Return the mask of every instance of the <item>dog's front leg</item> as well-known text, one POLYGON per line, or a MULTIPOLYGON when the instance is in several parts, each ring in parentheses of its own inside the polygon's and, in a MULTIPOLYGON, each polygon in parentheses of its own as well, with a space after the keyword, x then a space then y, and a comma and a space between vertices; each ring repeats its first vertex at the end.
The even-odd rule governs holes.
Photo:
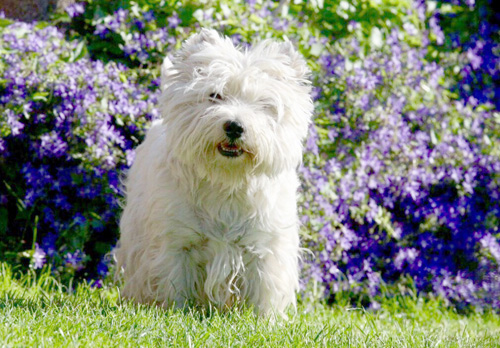
POLYGON ((271 243, 271 249, 266 255, 254 258, 253 261, 248 264, 246 272, 246 283, 248 287, 247 301, 261 314, 277 313, 282 314, 289 305, 295 306, 296 302, 296 292, 298 289, 298 257, 299 252, 298 243, 290 240, 279 240, 275 243, 271 243), (280 247, 273 248, 274 245, 279 245, 280 247))
POLYGON ((186 305, 192 306, 204 301, 201 297, 205 269, 200 264, 200 246, 204 242, 196 239, 198 235, 194 234, 191 229, 176 229, 175 233, 167 233, 167 237, 162 246, 155 255, 154 260, 151 264, 152 279, 156 279, 157 297, 165 307, 174 306, 178 308, 183 307, 186 305))

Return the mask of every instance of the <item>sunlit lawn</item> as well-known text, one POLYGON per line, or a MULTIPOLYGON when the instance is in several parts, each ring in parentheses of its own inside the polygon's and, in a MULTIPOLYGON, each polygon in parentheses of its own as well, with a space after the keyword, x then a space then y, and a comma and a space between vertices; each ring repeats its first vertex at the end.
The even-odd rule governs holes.
POLYGON ((173 311, 151 306, 139 306, 120 300, 117 288, 96 289, 82 284, 71 291, 46 274, 36 279, 31 275, 13 277, 11 268, 3 265, 0 275, 0 346, 89 346, 93 347, 106 346, 122 347, 131 346, 158 346, 215 347, 222 346, 279 347, 321 346, 328 347, 436 347, 489 347, 500 346, 500 316, 491 313, 460 315, 450 309, 445 309, 440 301, 399 297, 383 302, 380 311, 373 312, 344 305, 331 306, 300 304, 296 315, 292 315, 288 321, 280 319, 274 322, 254 316, 250 310, 234 311, 228 314, 204 314, 194 311, 173 311))

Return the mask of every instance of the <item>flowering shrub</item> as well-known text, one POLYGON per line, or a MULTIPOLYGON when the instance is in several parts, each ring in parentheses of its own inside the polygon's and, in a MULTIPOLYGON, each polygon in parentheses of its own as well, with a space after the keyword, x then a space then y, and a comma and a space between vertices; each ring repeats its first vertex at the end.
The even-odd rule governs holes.
MULTIPOLYGON (((180 7, 181 3, 176 1, 163 2, 162 11, 153 12, 148 5, 140 6, 136 3, 132 3, 126 8, 118 8, 113 3, 90 1, 86 3, 76 3, 65 9, 70 19, 68 31, 78 38, 84 37, 88 43, 88 48, 92 57, 106 61, 113 60, 129 66, 137 66, 147 64, 154 64, 161 61, 171 46, 175 46, 178 40, 186 37, 179 25, 181 21, 177 12, 186 13, 186 7, 180 7)), ((60 21, 65 22, 69 19, 63 16, 60 21)))
MULTIPOLYGON (((246 44, 264 36, 282 36, 292 23, 288 20, 274 17, 272 11, 277 6, 272 2, 264 2, 234 3, 230 9, 225 1, 214 1, 203 5, 187 1, 149 1, 125 3, 125 8, 116 8, 110 3, 99 1, 89 1, 85 3, 76 3, 66 10, 71 19, 67 32, 69 37, 84 37, 88 43, 88 48, 92 57, 106 61, 111 59, 132 67, 143 66, 157 66, 172 48, 179 47, 181 42, 194 30, 204 27, 216 26, 220 30, 231 36, 236 43, 246 44)), ((63 23, 68 20, 63 17, 58 20, 63 23)))
POLYGON ((344 1, 298 2, 247 1, 228 4, 223 1, 152 1, 122 2, 119 9, 111 2, 90 0, 70 6, 56 21, 68 38, 85 41, 68 41, 52 26, 2 23, 0 43, 5 52, 0 59, 0 169, 3 174, 0 186, 0 254, 29 249, 33 268, 48 263, 58 272, 104 274, 108 271, 102 257, 116 241, 120 193, 119 177, 133 160, 133 148, 139 143, 150 120, 156 116, 155 104, 158 96, 158 66, 163 56, 179 46, 180 42, 200 26, 216 27, 242 46, 266 37, 288 38, 295 42, 307 58, 313 71, 317 117, 306 145, 300 211, 304 228, 304 242, 314 254, 304 265, 306 280, 321 285, 323 297, 333 300, 338 291, 350 292, 354 301, 369 302, 376 308, 376 299, 392 283, 420 292, 441 296, 458 305, 490 306, 500 309, 500 143, 500 126, 498 76, 500 50, 489 0, 397 2, 388 1, 349 3, 344 1))
POLYGON ((320 113, 307 144, 309 154, 302 171, 305 182, 302 208, 303 220, 309 231, 320 231, 312 239, 310 247, 317 252, 311 264, 312 277, 326 286, 327 295, 342 290, 369 297, 378 293, 382 284, 394 282, 405 276, 411 277, 417 290, 438 294, 456 302, 500 307, 500 247, 498 242, 500 219, 500 133, 499 114, 491 105, 478 107, 451 99, 449 91, 444 86, 443 67, 425 61, 426 48, 414 49, 401 42, 399 32, 394 29, 380 50, 373 50, 359 60, 359 46, 356 41, 335 43, 320 59, 325 74, 318 77, 317 86, 323 86, 320 113))
POLYGON ((85 47, 81 43, 65 41, 62 34, 53 27, 13 22, 0 30, 0 45, 3 51, 0 60, 0 170, 2 177, 0 184, 0 215, 2 223, 0 231, 0 253, 16 252, 30 246, 33 228, 38 231, 40 245, 34 251, 37 256, 34 267, 42 266, 42 256, 50 257, 55 266, 66 266, 65 270, 81 272, 88 263, 95 265, 115 242, 117 219, 119 215, 120 173, 132 163, 134 156, 134 148, 142 138, 144 129, 149 121, 156 116, 155 106, 157 95, 157 86, 139 83, 139 75, 119 64, 112 63, 105 65, 99 61, 91 61, 85 57, 85 47))
MULTIPOLYGON (((448 75, 456 75, 458 82, 452 89, 457 92, 465 100, 469 99, 472 105, 488 102, 493 102, 498 110, 500 106, 500 78, 498 61, 500 54, 500 49, 498 44, 499 22, 500 16, 498 11, 488 10, 493 4, 492 0, 444 0, 436 3, 436 8, 432 10, 432 16, 435 20, 437 27, 441 28, 439 36, 441 45, 437 45, 432 49, 449 56, 450 50, 457 49, 463 53, 458 55, 456 64, 461 65, 461 69, 450 69, 448 75)), ((420 8, 425 9, 425 2, 420 2, 420 8)))
MULTIPOLYGON (((376 307, 375 297, 386 284, 405 283, 410 289, 442 296, 459 305, 492 306, 500 309, 500 260, 499 256, 500 194, 500 130, 497 93, 499 46, 492 36, 499 28, 489 24, 487 15, 481 21, 483 40, 477 43, 477 35, 461 32, 463 47, 449 42, 458 27, 441 29, 438 20, 469 9, 455 2, 454 7, 439 2, 436 8, 430 9, 431 2, 417 1, 413 10, 421 23, 405 22, 401 28, 388 31, 383 42, 375 40, 369 48, 357 39, 360 35, 334 43, 319 56, 320 72, 316 78, 318 115, 307 144, 308 154, 302 171, 304 179, 302 213, 307 231, 320 231, 311 235, 309 247, 315 252, 306 275, 325 287, 325 297, 333 299, 336 292, 347 291, 360 300, 366 300, 376 307), (471 51, 470 46, 488 48, 483 51, 471 51), (479 58, 479 52, 487 54, 479 58)), ((465 18, 477 17, 477 11, 470 11, 465 18)), ((362 30, 358 25, 353 25, 354 32, 362 30)))

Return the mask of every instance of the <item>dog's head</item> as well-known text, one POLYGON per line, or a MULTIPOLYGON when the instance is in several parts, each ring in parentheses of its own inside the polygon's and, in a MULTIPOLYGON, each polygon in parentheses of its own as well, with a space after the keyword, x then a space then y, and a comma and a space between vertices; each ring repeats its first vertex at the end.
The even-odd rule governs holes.
POLYGON ((187 40, 173 60, 165 59, 162 68, 162 95, 160 108, 166 125, 169 150, 180 161, 193 167, 198 175, 220 182, 239 180, 242 176, 255 175, 274 176, 285 170, 295 169, 299 165, 302 155, 302 142, 306 135, 313 108, 310 96, 310 84, 307 79, 308 70, 304 60, 295 50, 290 42, 277 42, 266 40, 249 49, 237 49, 229 38, 220 36, 216 31, 205 29, 187 40))

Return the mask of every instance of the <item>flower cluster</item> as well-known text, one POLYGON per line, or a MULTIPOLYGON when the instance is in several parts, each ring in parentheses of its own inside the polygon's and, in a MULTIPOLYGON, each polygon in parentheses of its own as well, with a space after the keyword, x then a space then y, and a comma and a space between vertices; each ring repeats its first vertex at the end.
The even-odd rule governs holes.
POLYGON ((449 56, 449 52, 454 50, 459 52, 455 59, 455 66, 447 73, 456 77, 457 83, 451 90, 458 92, 462 99, 468 101, 473 105, 489 102, 493 102, 498 110, 500 106, 500 91, 497 86, 500 82, 500 65, 498 64, 500 53, 498 34, 500 30, 497 13, 488 9, 492 6, 491 0, 440 0, 426 6, 426 2, 416 0, 416 6, 431 13, 433 21, 429 21, 430 30, 433 34, 432 36, 436 43, 440 43, 439 53, 449 56), (456 69, 456 65, 461 66, 460 70, 456 69))
POLYGON ((393 29, 380 49, 371 49, 360 59, 359 42, 343 40, 336 43, 319 58, 323 73, 318 75, 316 83, 322 90, 318 97, 319 115, 306 146, 309 153, 301 170, 304 180, 302 203, 303 222, 308 231, 320 231, 310 239, 309 247, 315 254, 308 272, 314 280, 324 285, 326 296, 332 296, 339 290, 352 292, 362 298, 373 298, 383 285, 411 277, 417 291, 438 294, 453 302, 500 308, 498 285, 500 278, 499 238, 500 214, 500 134, 499 113, 492 104, 479 106, 467 100, 454 100, 445 85, 447 81, 444 72, 448 64, 444 58, 439 64, 427 61, 428 47, 413 48, 400 40, 407 34, 393 29))
POLYGON ((19 250, 19 241, 25 240, 29 244, 33 227, 39 231, 40 245, 36 250, 35 267, 39 267, 48 259, 64 270, 82 271, 87 262, 94 264, 115 243, 120 194, 120 175, 133 161, 135 148, 142 137, 147 124, 156 117, 157 85, 140 84, 138 75, 121 65, 86 59, 82 43, 65 41, 63 35, 55 28, 22 23, 14 23, 1 29, 0 41, 3 51, 0 61, 0 170, 2 177, 0 184, 0 215, 5 229, 0 230, 3 250, 19 250))
POLYGON ((181 39, 186 37, 180 27, 182 22, 175 9, 179 10, 179 4, 165 3, 161 10, 155 12, 146 5, 141 7, 136 3, 131 3, 129 8, 120 8, 111 13, 103 12, 99 3, 91 2, 87 3, 77 3, 69 6, 66 11, 71 19, 71 24, 68 30, 79 38, 85 37, 89 43, 88 48, 92 56, 106 61, 110 59, 121 62, 128 66, 135 66, 156 64, 162 60, 165 55, 181 39))

